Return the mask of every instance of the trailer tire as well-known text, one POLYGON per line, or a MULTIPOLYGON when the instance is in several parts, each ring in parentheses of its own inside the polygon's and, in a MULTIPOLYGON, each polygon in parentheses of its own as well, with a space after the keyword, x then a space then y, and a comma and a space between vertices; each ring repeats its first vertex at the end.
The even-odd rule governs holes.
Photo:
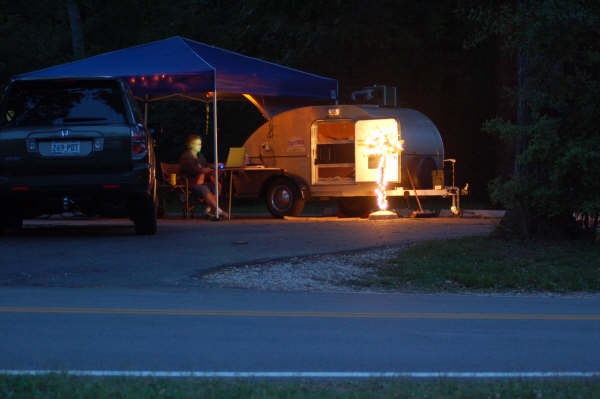
POLYGON ((349 217, 368 217, 368 216, 375 204, 374 197, 346 197, 338 199, 339 209, 342 216, 349 217))
POLYGON ((266 192, 266 204, 267 208, 272 215, 279 218, 286 216, 296 216, 300 215, 305 205, 305 201, 302 197, 301 192, 296 183, 289 179, 285 178, 277 178, 270 183, 266 192))

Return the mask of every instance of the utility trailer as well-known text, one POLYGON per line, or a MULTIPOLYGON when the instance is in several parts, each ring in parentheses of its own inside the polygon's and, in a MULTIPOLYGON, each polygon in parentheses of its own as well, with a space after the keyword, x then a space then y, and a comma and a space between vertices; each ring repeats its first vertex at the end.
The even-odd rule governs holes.
POLYGON ((349 216, 358 216, 375 209, 376 188, 385 187, 385 197, 442 197, 451 199, 451 210, 454 215, 461 215, 460 194, 465 192, 454 185, 454 159, 444 159, 444 147, 440 133, 432 121, 423 114, 413 109, 380 107, 375 105, 338 105, 334 106, 308 106, 289 110, 274 116, 257 129, 244 143, 246 155, 244 167, 232 171, 232 198, 264 198, 269 211, 274 217, 296 216, 301 213, 306 201, 337 199, 341 212, 349 216), (445 185, 444 167, 448 162, 452 169, 451 185, 445 185))

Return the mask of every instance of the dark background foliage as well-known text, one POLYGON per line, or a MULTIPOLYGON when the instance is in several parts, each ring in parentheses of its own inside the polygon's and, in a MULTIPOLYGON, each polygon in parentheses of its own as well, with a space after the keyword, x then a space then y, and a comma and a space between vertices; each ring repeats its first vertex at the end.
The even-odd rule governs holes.
MULTIPOLYGON (((321 75, 336 78, 340 83, 341 103, 350 102, 351 91, 375 84, 397 86, 400 105, 421 111, 433 120, 443 136, 448 157, 457 158, 457 181, 462 184, 470 181, 474 196, 487 200, 487 181, 496 175, 498 165, 495 138, 481 133, 482 122, 496 114, 500 77, 497 47, 492 39, 484 46, 468 49, 462 47, 468 32, 465 20, 457 12, 461 2, 448 0, 436 3, 408 1, 275 1, 261 0, 239 1, 199 0, 107 0, 103 1, 79 0, 73 2, 78 6, 83 29, 84 57, 177 35, 321 75)), ((5 84, 12 75, 74 60, 74 54, 67 0, 53 1, 36 0, 31 2, 0 0, 0 84, 5 84)), ((177 105, 155 104, 151 115, 162 115, 161 125, 165 131, 167 144, 177 143, 180 138, 167 136, 178 131, 205 130, 204 106, 200 104, 177 105)), ((261 118, 243 105, 228 104, 226 112, 220 112, 221 120, 219 128, 223 145, 236 145, 260 123, 261 118), (241 110, 249 126, 239 126, 240 117, 230 117, 241 110)))
MULTIPOLYGON (((551 196, 561 192, 561 185, 573 180, 572 191, 600 181, 596 174, 584 174, 597 158, 586 156, 575 169, 547 171, 553 159, 564 167, 572 159, 581 159, 587 148, 598 148, 596 107, 598 86, 598 1, 572 0, 509 1, 443 0, 431 2, 409 0, 344 1, 288 0, 169 0, 50 0, 16 1, 0 0, 0 85, 6 84, 12 75, 176 35, 339 80, 341 103, 349 103, 352 91, 376 84, 397 87, 400 106, 418 109, 434 121, 443 136, 447 157, 457 158, 457 184, 471 183, 473 199, 489 202, 488 182, 497 177, 494 198, 506 206, 532 206, 514 198, 535 199, 538 208, 548 208, 551 196), (556 185, 547 197, 521 195, 546 184, 556 185), (527 76, 520 75, 522 55, 527 54, 533 67, 527 76), (560 158, 560 142, 569 139, 571 152, 560 158), (586 135, 572 137, 573 128, 583 130, 586 135), (526 133, 514 127, 524 125, 534 126, 526 133), (525 180, 511 179, 516 171, 521 171, 525 180), (542 140, 550 151, 539 152, 542 140), (544 173, 523 173, 542 168, 544 173)), ((186 132, 208 130, 204 104, 159 103, 152 105, 153 122, 162 130, 165 147, 177 147, 186 132)), ((219 130, 222 146, 239 145, 263 119, 249 104, 220 104, 219 130)), ((595 197, 577 195, 571 192, 556 201, 580 201, 592 212, 598 204, 595 197)), ((550 207, 560 213, 576 211, 576 207, 550 207)))

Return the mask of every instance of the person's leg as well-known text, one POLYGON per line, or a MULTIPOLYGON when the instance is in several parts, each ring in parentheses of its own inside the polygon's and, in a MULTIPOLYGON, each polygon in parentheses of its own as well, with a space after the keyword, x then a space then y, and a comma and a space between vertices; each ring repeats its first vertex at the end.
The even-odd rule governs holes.
MULTIPOLYGON (((193 187, 193 191, 198 195, 202 196, 202 197, 208 205, 217 210, 216 197, 211 191, 207 185, 198 185, 193 187)), ((225 216, 223 217, 228 217, 228 213, 219 208, 219 214, 225 216)))
MULTIPOLYGON (((216 197, 213 193, 209 191, 204 197, 204 199, 208 205, 210 205, 213 209, 217 209, 216 198, 216 197)), ((228 219, 229 215, 226 211, 222 210, 219 206, 219 215, 223 216, 224 217, 228 219)))

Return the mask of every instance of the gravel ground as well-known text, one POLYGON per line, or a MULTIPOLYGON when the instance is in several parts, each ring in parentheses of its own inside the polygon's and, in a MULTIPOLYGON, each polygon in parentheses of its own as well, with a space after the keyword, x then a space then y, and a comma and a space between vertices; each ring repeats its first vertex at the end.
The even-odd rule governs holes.
POLYGON ((372 289, 352 285, 351 280, 363 279, 374 275, 377 269, 400 251, 413 244, 407 244, 403 247, 390 247, 341 253, 288 258, 249 265, 240 265, 229 267, 203 275, 200 280, 221 287, 231 287, 261 290, 282 291, 364 292, 376 292, 372 289))
MULTIPOLYGON (((380 288, 376 289, 354 285, 351 281, 365 279, 375 275, 377 268, 396 255, 401 251, 415 244, 416 242, 408 241, 398 246, 377 248, 340 253, 288 258, 258 263, 238 265, 227 267, 196 276, 197 279, 209 284, 221 287, 233 287, 260 290, 283 291, 361 292, 386 292, 380 288)), ((465 211, 466 217, 500 220, 504 211, 465 211)))

